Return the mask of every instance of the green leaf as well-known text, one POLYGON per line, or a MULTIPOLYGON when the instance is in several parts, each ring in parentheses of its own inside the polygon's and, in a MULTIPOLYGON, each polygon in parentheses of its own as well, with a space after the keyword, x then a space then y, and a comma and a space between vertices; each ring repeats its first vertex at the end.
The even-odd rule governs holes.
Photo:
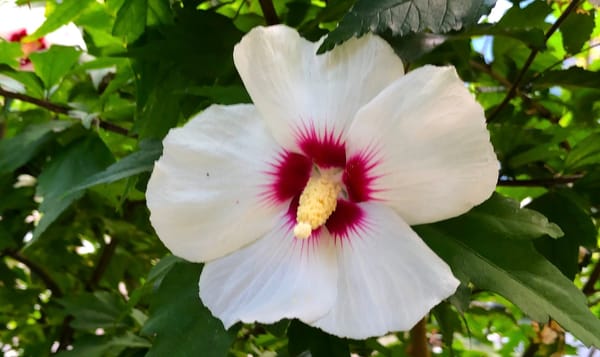
POLYGON ((72 21, 80 14, 87 9, 89 5, 96 2, 93 0, 66 0, 59 2, 58 6, 49 15, 44 23, 31 35, 27 37, 33 39, 42 37, 56 30, 62 26, 72 21))
POLYGON ((470 213, 463 216, 447 221, 431 225, 414 227, 417 232, 436 253, 449 264, 456 276, 465 284, 471 283, 479 288, 493 291, 507 298, 535 320, 546 323, 551 317, 586 345, 600 345, 600 320, 589 311, 586 298, 577 287, 554 266, 534 249, 532 242, 524 240, 506 239, 503 232, 488 227, 485 221, 476 220, 466 221, 470 213))
POLYGON ((139 150, 121 159, 104 170, 89 177, 79 185, 71 189, 70 192, 82 190, 96 185, 114 182, 118 180, 136 175, 143 172, 148 172, 152 171, 155 162, 160 156, 162 152, 162 142, 150 139, 141 141, 139 150))
POLYGON ((101 336, 85 335, 75 340, 72 350, 62 351, 55 356, 59 357, 95 357, 118 356, 125 348, 147 348, 151 347, 151 343, 146 339, 138 336, 129 331, 122 335, 109 335, 101 336))
POLYGON ((0 140, 0 175, 11 172, 25 164, 30 160, 43 148, 45 144, 49 142, 56 132, 62 131, 73 124, 65 121, 51 121, 46 123, 30 125, 17 135, 11 138, 0 140))
POLYGON ((125 0, 125 1, 119 10, 113 28, 113 34, 117 36, 122 37, 125 43, 129 43, 133 42, 145 31, 146 24, 148 0, 125 0))
POLYGON ((103 291, 99 291, 92 293, 82 293, 78 295, 57 299, 65 308, 66 313, 75 317, 69 326, 74 328, 94 332, 97 328, 110 329, 129 326, 121 319, 128 314, 128 307, 125 301, 117 294, 103 291))
POLYGON ((442 333, 442 337, 445 347, 450 348, 453 342, 454 332, 458 331, 461 332, 462 330, 462 324, 459 313, 453 309, 451 304, 447 302, 443 302, 438 305, 431 310, 440 328, 440 332, 442 333))
POLYGON ((53 222, 58 218, 63 211, 69 207, 71 203, 83 196, 83 191, 68 193, 72 187, 78 185, 90 176, 102 171, 114 161, 112 154, 101 139, 96 136, 89 136, 71 144, 50 161, 38 178, 38 186, 37 195, 42 196, 43 200, 39 207, 42 217, 33 232, 33 237, 29 244, 33 244, 48 227, 53 222))
POLYGON ((595 12, 588 13, 570 13, 561 24, 559 28, 562 34, 563 42, 566 51, 570 54, 575 54, 580 51, 585 43, 589 40, 594 28, 594 16, 595 12))
POLYGON ((147 357, 172 355, 173 351, 177 351, 177 356, 186 357, 198 356, 215 357, 225 356, 236 334, 235 329, 225 330, 221 322, 212 316, 210 312, 202 303, 199 297, 198 286, 201 265, 188 263, 178 263, 172 267, 151 299, 150 314, 149 318, 142 330, 143 334, 156 336, 147 357))
POLYGON ((359 37, 368 32, 382 33, 391 32, 392 36, 402 36, 412 32, 421 32, 429 30, 435 33, 443 33, 467 27, 476 23, 481 16, 489 12, 495 1, 491 0, 468 0, 454 1, 446 0, 435 2, 424 0, 358 0, 352 9, 342 20, 337 28, 329 34, 317 52, 322 53, 347 40, 354 36, 359 37))
POLYGON ((19 59, 24 55, 21 48, 21 44, 17 42, 10 42, 4 41, 0 39, 0 64, 6 64, 14 68, 19 68, 19 59))
POLYGON ((600 133, 592 133, 580 142, 575 145, 566 158, 565 163, 565 169, 571 171, 591 165, 597 165, 600 161, 600 133))
POLYGON ((251 103, 251 100, 245 88, 241 85, 223 86, 214 85, 212 86, 195 86, 186 88, 183 93, 209 98, 212 103, 227 104, 247 103, 251 103))
POLYGON ((55 45, 50 47, 47 51, 31 53, 30 58, 34 66, 34 71, 42 80, 46 89, 49 89, 60 82, 61 80, 78 61, 81 54, 80 51, 73 47, 69 47, 55 45))
POLYGON ((555 86, 562 86, 575 89, 578 88, 588 88, 597 89, 600 82, 600 72, 583 69, 579 67, 572 67, 565 70, 546 71, 540 76, 532 81, 532 84, 537 87, 541 87, 545 88, 555 86))
POLYGON ((556 240, 545 237, 539 239, 534 242, 536 249, 561 270, 569 279, 573 279, 578 271, 579 247, 582 246, 594 247, 596 243, 597 230, 589 215, 565 192, 549 192, 532 201, 528 206, 542 213, 559 225, 566 234, 560 239, 556 240))
POLYGON ((350 354, 347 340, 328 334, 319 329, 308 326, 297 320, 292 320, 288 328, 287 334, 289 339, 288 346, 288 351, 291 356, 296 356, 305 355, 306 351, 310 351, 309 356, 316 357, 346 357, 350 354))
POLYGON ((452 220, 448 221, 448 225, 465 226, 461 228, 467 230, 470 235, 479 235, 480 225, 484 225, 487 233, 488 231, 508 239, 527 240, 537 238, 543 235, 548 235, 554 238, 562 237, 563 233, 559 226, 548 221, 546 217, 540 213, 530 209, 520 207, 518 202, 514 200, 495 193, 494 193, 491 198, 480 205, 474 208, 465 215, 461 219, 456 221, 452 220))

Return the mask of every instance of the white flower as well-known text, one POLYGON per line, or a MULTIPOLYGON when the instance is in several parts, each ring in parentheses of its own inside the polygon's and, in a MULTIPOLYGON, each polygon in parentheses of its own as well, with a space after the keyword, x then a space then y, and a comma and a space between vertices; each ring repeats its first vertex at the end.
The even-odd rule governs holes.
POLYGON ((63 26, 43 37, 32 41, 25 41, 26 37, 33 34, 45 21, 45 8, 43 4, 35 4, 19 6, 13 0, 0 2, 0 37, 7 41, 14 42, 21 42, 22 49, 24 57, 21 60, 21 69, 30 70, 32 69, 28 56, 34 52, 46 49, 52 45, 77 46, 85 50, 86 47, 80 30, 72 23, 63 26))
POLYGON ((152 223, 161 239, 173 253, 193 262, 206 262, 199 283, 202 302, 228 327, 238 321, 271 323, 284 318, 296 318, 336 335, 360 339, 410 328, 434 306, 452 294, 459 284, 446 263, 436 256, 409 226, 433 222, 460 215, 489 197, 495 187, 498 165, 485 125, 484 114, 452 67, 425 66, 404 75, 402 63, 387 43, 373 34, 350 40, 327 54, 315 56, 318 45, 300 38, 296 31, 283 26, 253 28, 235 48, 233 60, 255 105, 211 106, 181 128, 174 129, 165 137, 163 156, 158 160, 148 185, 147 198, 152 223))

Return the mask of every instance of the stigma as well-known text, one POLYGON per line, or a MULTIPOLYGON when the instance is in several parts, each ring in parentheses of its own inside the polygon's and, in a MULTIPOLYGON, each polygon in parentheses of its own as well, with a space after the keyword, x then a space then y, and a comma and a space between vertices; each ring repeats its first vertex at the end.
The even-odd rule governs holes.
POLYGON ((338 196, 341 190, 341 186, 339 182, 333 175, 324 174, 317 177, 311 177, 307 183, 300 197, 296 217, 296 224, 293 230, 295 238, 306 239, 311 235, 312 231, 322 226, 336 209, 338 196))

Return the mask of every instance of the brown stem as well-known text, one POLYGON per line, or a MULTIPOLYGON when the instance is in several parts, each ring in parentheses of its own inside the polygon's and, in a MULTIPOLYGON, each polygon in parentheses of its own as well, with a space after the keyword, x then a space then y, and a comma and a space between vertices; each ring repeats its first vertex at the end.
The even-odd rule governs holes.
POLYGON ((583 175, 575 175, 573 176, 569 176, 539 179, 510 180, 503 179, 499 179, 497 183, 498 186, 507 186, 526 187, 549 186, 554 186, 558 185, 571 183, 575 182, 583 177, 583 175))
POLYGON ((272 0, 259 0, 259 3, 263 13, 267 25, 272 25, 279 24, 280 22, 274 7, 272 0))
MULTIPOLYGON (((32 97, 24 94, 8 91, 0 87, 0 95, 9 98, 16 99, 39 106, 55 113, 67 115, 74 108, 67 106, 49 102, 41 99, 32 97)), ((131 134, 128 130, 112 123, 104 121, 100 118, 97 117, 93 119, 94 123, 105 130, 126 136, 135 137, 135 135, 131 134)))
POLYGON ((97 287, 111 260, 116 250, 117 244, 117 239, 113 238, 107 245, 105 245, 100 256, 93 272, 89 280, 86 285, 87 291, 93 291, 97 287))
POLYGON ((598 262, 597 262, 588 279, 586 283, 582 289, 582 292, 587 295, 590 295, 596 292, 596 290, 594 287, 596 283, 600 278, 600 261, 598 262))
POLYGON ((534 357, 539 348, 539 344, 533 341, 531 341, 528 347, 524 352, 522 355, 522 357, 534 357))
POLYGON ((25 265, 30 271, 41 279, 49 290, 51 291, 53 296, 58 297, 62 297, 63 295, 61 288, 59 286, 50 275, 49 273, 45 271, 42 267, 33 261, 26 257, 21 254, 20 252, 7 250, 3 254, 10 257, 15 260, 25 265))
MULTIPOLYGON (((513 83, 503 100, 494 110, 490 115, 488 119, 488 122, 495 120, 500 111, 512 100, 517 93, 519 87, 526 73, 532 64, 539 51, 537 47, 532 49, 521 70, 518 74, 516 79, 513 83)), ((545 43, 559 27, 566 18, 577 6, 580 0, 573 0, 557 20, 553 24, 545 35, 544 42, 545 43)))
POLYGON ((427 334, 427 328, 426 317, 423 317, 410 331, 410 343, 407 349, 407 354, 413 357, 430 357, 430 353, 428 345, 427 334))

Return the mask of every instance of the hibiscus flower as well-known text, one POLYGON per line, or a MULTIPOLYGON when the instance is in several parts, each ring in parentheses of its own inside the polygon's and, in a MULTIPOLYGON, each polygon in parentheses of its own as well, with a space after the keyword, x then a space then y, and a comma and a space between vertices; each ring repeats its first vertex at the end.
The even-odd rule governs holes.
POLYGON ((18 6, 15 1, 0 1, 0 38, 12 42, 20 42, 23 56, 20 60, 20 68, 23 70, 32 70, 33 68, 29 59, 29 55, 34 52, 46 49, 52 45, 78 46, 84 50, 86 47, 80 30, 72 23, 63 26, 43 37, 35 39, 28 39, 27 37, 33 34, 45 21, 45 7, 41 4, 35 4, 18 6))
POLYGON ((174 254, 194 262, 205 262, 199 283, 201 300, 228 327, 239 321, 272 323, 283 318, 295 318, 335 335, 359 339, 409 329, 435 305, 454 293, 459 283, 448 266, 413 231, 409 225, 429 223, 460 215, 489 197, 496 184, 498 165, 486 128, 483 111, 451 67, 425 66, 404 74, 402 62, 385 41, 371 34, 348 41, 321 56, 315 54, 319 44, 306 41, 294 30, 284 26, 253 28, 234 49, 234 62, 253 101, 254 105, 210 106, 181 128, 173 129, 165 138, 163 155, 156 163, 147 188, 147 201, 158 236, 174 254))

